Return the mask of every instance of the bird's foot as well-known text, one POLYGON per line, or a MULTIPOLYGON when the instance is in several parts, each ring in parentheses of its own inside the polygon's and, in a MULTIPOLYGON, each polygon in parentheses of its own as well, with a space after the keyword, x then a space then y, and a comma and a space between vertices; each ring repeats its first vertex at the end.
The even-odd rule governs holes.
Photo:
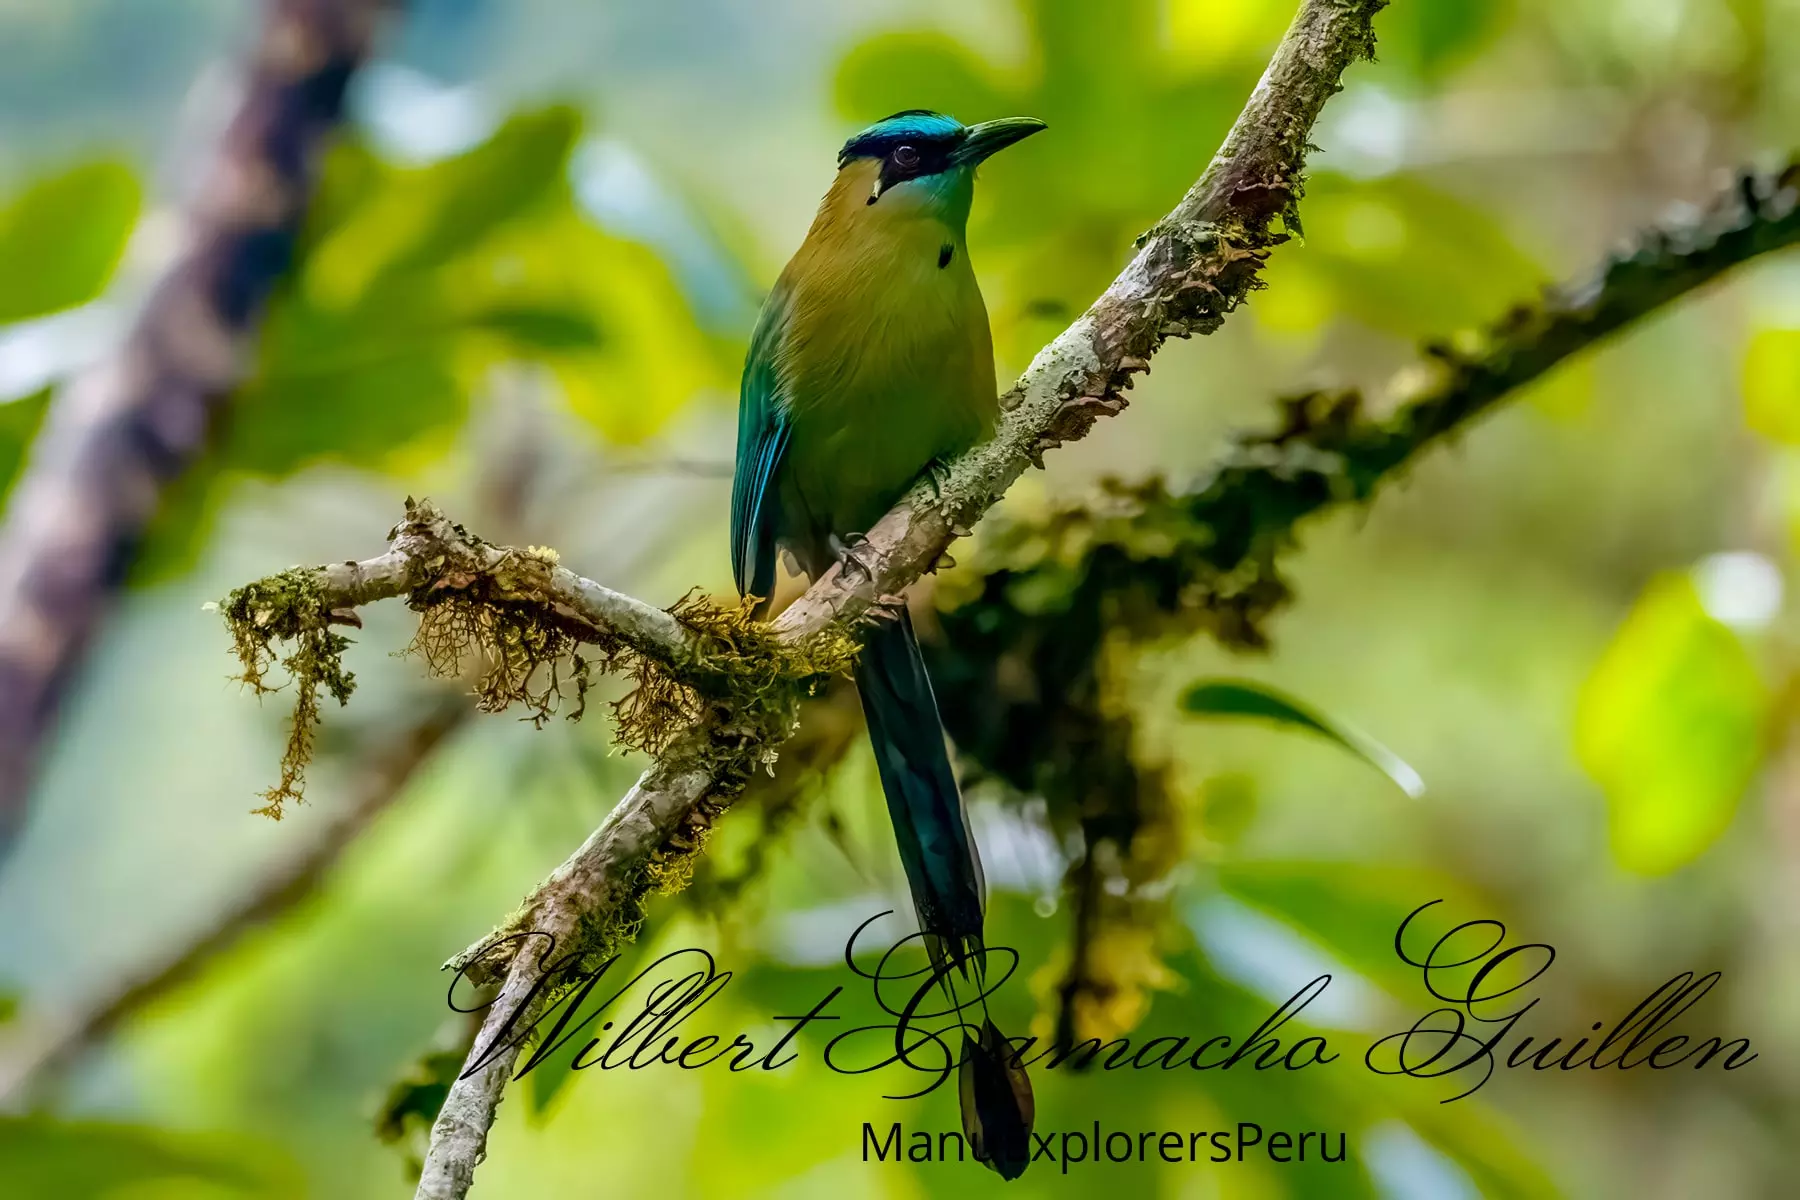
POLYGON ((865 556, 870 544, 866 534, 853 532, 841 537, 835 534, 829 536, 828 544, 846 574, 855 571, 870 583, 874 582, 874 569, 865 556))
POLYGON ((886 594, 874 598, 869 605, 869 615, 877 621, 889 621, 898 620, 908 607, 904 595, 898 594, 886 594))
POLYGON ((950 480, 951 470, 949 462, 942 457, 934 456, 927 463, 924 469, 924 479, 930 484, 932 491, 932 499, 934 503, 941 503, 950 480))

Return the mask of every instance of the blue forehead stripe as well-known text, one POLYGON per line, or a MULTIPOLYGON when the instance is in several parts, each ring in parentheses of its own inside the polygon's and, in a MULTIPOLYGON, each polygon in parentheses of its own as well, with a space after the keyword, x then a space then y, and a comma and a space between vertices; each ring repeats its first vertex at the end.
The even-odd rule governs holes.
POLYGON ((908 110, 890 116, 872 125, 853 136, 845 143, 839 155, 840 166, 855 157, 882 157, 896 146, 910 141, 927 143, 956 141, 964 134, 966 128, 953 118, 925 110, 908 110))

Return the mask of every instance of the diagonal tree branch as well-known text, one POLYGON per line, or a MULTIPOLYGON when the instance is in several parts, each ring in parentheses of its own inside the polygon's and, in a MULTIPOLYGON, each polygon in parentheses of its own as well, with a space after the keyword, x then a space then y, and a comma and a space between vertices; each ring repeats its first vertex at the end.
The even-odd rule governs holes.
POLYGON ((280 276, 311 192, 319 150, 340 118, 346 84, 370 48, 379 15, 394 0, 269 0, 243 100, 190 211, 189 246, 152 294, 126 342, 113 359, 61 390, 9 503, 0 537, 0 848, 20 825, 36 761, 64 693, 124 577, 163 492, 202 452, 229 392, 242 375, 266 295, 280 276))
POLYGON ((252 889, 218 912, 212 924, 181 939, 165 957, 152 960, 122 978, 87 1004, 21 1021, 7 1028, 0 1040, 0 1108, 30 1102, 41 1082, 73 1061, 151 1003, 193 981, 217 957, 314 895, 347 848, 402 795, 421 766, 471 717, 472 711, 462 697, 443 696, 398 736, 383 737, 357 770, 355 791, 345 809, 333 815, 304 850, 260 875, 252 889))
MULTIPOLYGON (((1082 436, 1097 417, 1123 408, 1122 390, 1167 337, 1211 332, 1256 284, 1259 267, 1293 219, 1309 129, 1350 63, 1373 52, 1372 18, 1386 0, 1306 0, 1218 156, 1173 212, 1140 240, 1138 255, 1086 314, 1042 351, 1003 401, 1005 412, 996 437, 957 460, 940 486, 918 488, 873 529, 854 555, 824 575, 773 626, 789 645, 836 630, 847 631, 922 575, 1045 450, 1082 436)), ((717 813, 787 729, 775 733, 716 709, 680 735, 581 848, 535 891, 509 928, 537 930, 590 950, 636 930, 644 894, 660 880, 659 853, 691 854, 717 813)), ((466 1196, 518 1047, 490 1053, 498 1037, 538 994, 545 960, 521 953, 511 961, 463 1077, 454 1084, 437 1119, 417 1194, 423 1200, 466 1196)))
MULTIPOLYGON (((1126 405, 1120 392, 1167 337, 1211 332, 1258 283, 1256 274, 1272 248, 1288 238, 1279 219, 1291 216, 1299 194, 1306 135, 1345 66, 1372 51, 1371 18, 1386 0, 1347 3, 1307 0, 1219 154, 1173 212, 1142 238, 1134 261, 1080 319, 1042 351, 1003 401, 1005 413, 996 436, 959 458, 939 483, 922 483, 885 516, 846 559, 828 571, 772 624, 777 637, 790 645, 835 629, 854 629, 926 572, 1045 450, 1083 436, 1098 416, 1116 413, 1126 405)), ((611 909, 608 894, 623 879, 618 868, 648 856, 715 785, 734 791, 742 780, 716 779, 695 764, 720 757, 702 753, 704 742, 743 736, 728 720, 691 728, 594 835, 533 896, 509 928, 528 928, 540 902, 553 906, 562 898, 578 899, 590 912, 611 909)))

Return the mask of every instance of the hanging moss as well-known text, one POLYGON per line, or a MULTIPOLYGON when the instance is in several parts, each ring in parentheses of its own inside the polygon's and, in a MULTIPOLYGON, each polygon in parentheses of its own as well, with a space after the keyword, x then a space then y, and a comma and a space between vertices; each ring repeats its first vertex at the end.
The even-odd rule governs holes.
MULTIPOLYGON (((477 711, 497 713, 517 705, 525 709, 527 718, 540 728, 563 707, 566 685, 574 689, 575 705, 565 716, 576 721, 584 715, 591 663, 579 653, 580 640, 542 604, 480 595, 477 588, 440 592, 427 601, 413 600, 421 620, 412 642, 399 653, 418 655, 432 677, 457 678, 471 657, 479 657, 483 663, 474 687, 477 711)), ((603 663, 612 663, 620 653, 616 646, 602 647, 603 663)))
POLYGON ((258 813, 280 820, 286 804, 303 802, 305 770, 313 754, 316 728, 322 720, 319 706, 321 690, 344 706, 354 689, 354 675, 344 668, 342 654, 352 642, 333 627, 317 570, 293 568, 231 592, 220 606, 241 669, 236 678, 260 697, 282 689, 267 682, 268 671, 279 661, 294 691, 294 705, 277 784, 264 792, 258 813), (277 643, 290 647, 284 655, 276 650, 277 643))

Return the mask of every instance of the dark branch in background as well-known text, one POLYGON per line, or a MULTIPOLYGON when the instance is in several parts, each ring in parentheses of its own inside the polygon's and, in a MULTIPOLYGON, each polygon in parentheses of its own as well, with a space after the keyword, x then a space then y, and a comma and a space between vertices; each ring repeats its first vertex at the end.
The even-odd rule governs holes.
POLYGON ((86 651, 130 568, 137 546, 167 487, 203 453, 229 393, 245 369, 265 298, 283 273, 310 194, 322 145, 340 120, 346 84, 369 50, 379 16, 394 0, 271 0, 250 66, 244 98, 189 212, 188 247, 154 291, 124 345, 111 360, 65 387, 51 407, 12 497, 0 535, 0 848, 17 834, 41 747, 86 651))
POLYGON ((1058 1037, 1075 1035, 1082 1004, 1103 1004, 1124 985, 1097 974, 1090 951, 1102 924, 1114 932, 1144 927, 1136 883, 1156 881, 1169 846, 1137 833, 1147 825, 1173 837, 1161 774, 1133 760, 1129 722, 1103 704, 1107 646, 1204 631, 1241 650, 1266 647, 1265 620, 1291 598, 1276 563, 1305 517, 1368 500, 1429 448, 1571 356, 1760 255, 1800 243, 1800 163, 1778 173, 1742 175, 1698 221, 1654 230, 1583 282, 1553 289, 1484 330, 1425 347, 1425 364, 1397 375, 1371 407, 1357 391, 1309 394, 1285 400, 1278 430, 1242 438, 1214 473, 1189 492, 1172 492, 1160 479, 1130 486, 1112 483, 1098 501, 1057 511, 1044 520, 995 528, 954 589, 939 588, 941 636, 925 645, 947 728, 965 761, 1023 794, 1042 796, 1058 834, 1079 833, 1085 852, 1071 865, 1066 883, 1076 913, 1071 967, 1063 985, 1058 1037), (1087 786, 1090 777, 1111 780, 1103 789, 1087 786))

